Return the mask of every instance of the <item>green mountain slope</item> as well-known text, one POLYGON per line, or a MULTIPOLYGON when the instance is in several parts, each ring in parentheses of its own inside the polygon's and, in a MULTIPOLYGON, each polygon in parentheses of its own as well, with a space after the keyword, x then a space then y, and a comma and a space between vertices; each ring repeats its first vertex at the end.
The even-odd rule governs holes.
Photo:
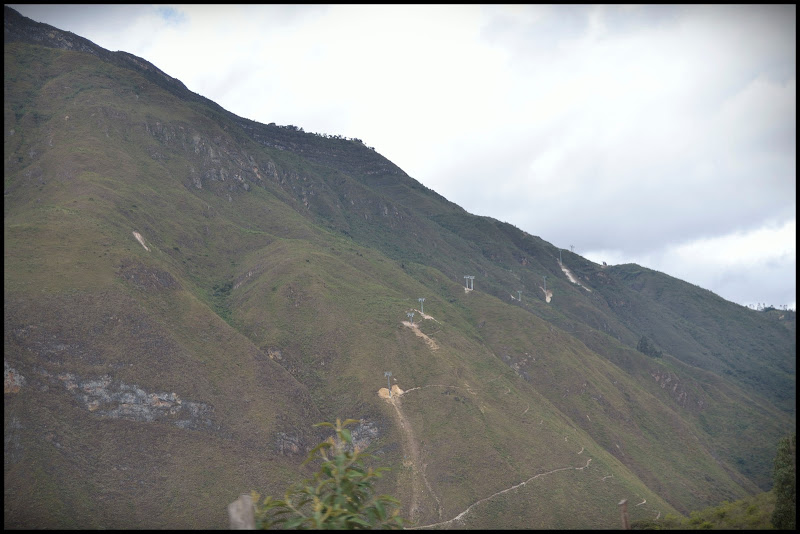
POLYGON ((311 425, 340 417, 361 420, 353 435, 392 470, 379 488, 402 499, 404 517, 438 528, 618 528, 618 501, 628 498, 631 521, 687 512, 769 489, 775 445, 795 427, 795 317, 747 310, 684 282, 637 266, 602 267, 498 220, 474 216, 425 187, 360 141, 325 137, 236 117, 134 55, 108 52, 77 36, 31 21, 5 7, 4 86, 4 340, 5 528, 226 528, 226 504, 250 489, 279 495, 288 483, 312 472, 300 465, 308 450, 326 436, 311 425), (663 354, 657 359, 635 349, 645 335, 663 354), (400 390, 386 398, 387 370, 400 390), (465 290, 464 275, 474 276, 474 290, 465 290))

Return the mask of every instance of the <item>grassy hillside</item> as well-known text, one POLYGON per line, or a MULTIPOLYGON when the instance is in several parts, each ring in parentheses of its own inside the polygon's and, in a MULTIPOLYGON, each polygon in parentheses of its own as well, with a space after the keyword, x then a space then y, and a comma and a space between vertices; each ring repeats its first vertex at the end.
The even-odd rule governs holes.
MULTIPOLYGON (((5 528, 225 528, 227 504, 251 488, 274 495, 312 470, 299 464, 324 435, 311 425, 341 417, 361 420, 354 434, 392 470, 379 489, 398 496, 414 525, 436 528, 618 528, 620 499, 629 499, 632 520, 683 513, 769 490, 776 441, 794 429, 795 319, 743 309, 682 282, 632 265, 605 269, 563 250, 563 263, 584 286, 571 282, 553 245, 501 221, 472 215, 426 188, 359 141, 325 138, 294 129, 245 121, 206 101, 138 58, 32 44, 21 38, 5 44, 4 222, 5 528), (658 359, 635 350, 644 334, 664 353, 658 359), (403 394, 382 396, 387 370, 403 394), (464 275, 475 275, 473 291, 464 290, 464 275), (548 302, 542 289, 544 275, 553 298, 548 302)), ((7 17, 29 42, 74 42, 54 29, 7 17)))

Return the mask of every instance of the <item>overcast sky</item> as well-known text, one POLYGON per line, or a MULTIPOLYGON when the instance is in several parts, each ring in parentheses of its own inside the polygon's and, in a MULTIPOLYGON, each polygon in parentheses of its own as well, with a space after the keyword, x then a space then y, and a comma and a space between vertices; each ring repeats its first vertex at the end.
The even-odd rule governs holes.
POLYGON ((746 305, 796 306, 796 6, 688 6, 272 5, 217 6, 95 5, 9 5, 27 17, 76 33, 111 51, 123 50, 141 57, 237 115, 264 123, 293 124, 307 131, 360 138, 420 182, 474 214, 494 217, 601 264, 637 263, 704 287, 731 301, 746 305))

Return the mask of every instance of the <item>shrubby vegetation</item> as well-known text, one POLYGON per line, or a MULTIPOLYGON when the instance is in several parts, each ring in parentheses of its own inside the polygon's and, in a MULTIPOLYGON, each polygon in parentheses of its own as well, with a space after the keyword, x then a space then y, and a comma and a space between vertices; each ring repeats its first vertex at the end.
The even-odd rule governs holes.
POLYGON ((772 523, 777 529, 795 530, 796 524, 796 433, 780 441, 774 464, 774 484, 773 491, 776 499, 775 508, 772 515, 772 523))
POLYGON ((655 520, 639 520, 631 522, 631 528, 635 530, 705 530, 709 529, 724 530, 761 530, 774 528, 770 520, 770 515, 775 503, 775 497, 773 492, 765 492, 752 497, 733 502, 726 501, 717 506, 691 512, 688 517, 667 514, 664 518, 655 520))
POLYGON ((399 501, 393 497, 385 495, 374 495, 372 484, 387 468, 365 468, 362 460, 372 456, 362 453, 353 443, 351 433, 344 427, 357 421, 350 419, 343 422, 337 419, 336 424, 320 423, 314 426, 327 426, 335 429, 336 438, 332 437, 316 446, 310 453, 304 464, 318 458, 324 461, 313 478, 289 488, 281 501, 268 496, 261 500, 261 496, 254 492, 256 528, 265 529, 277 526, 287 529, 403 529, 404 520, 399 516, 399 501))
MULTIPOLYGON (((302 133, 307 133, 319 137, 327 139, 334 139, 352 141, 360 144, 364 144, 362 140, 358 138, 351 138, 337 134, 331 134, 312 132, 307 132, 301 127, 293 125, 278 125, 273 122, 268 124, 267 126, 279 128, 302 133)), ((367 147, 373 150, 375 150, 374 147, 367 147)))
POLYGON ((779 442, 774 464, 774 485, 773 490, 734 502, 725 501, 717 506, 691 512, 689 517, 680 517, 670 514, 659 520, 640 520, 631 522, 631 528, 641 530, 689 530, 702 529, 749 530, 766 529, 795 530, 796 524, 796 434, 784 438, 779 442))
POLYGON ((656 347, 646 336, 642 336, 637 345, 637 350, 642 353, 649 356, 656 358, 661 358, 663 355, 662 351, 658 350, 656 347))

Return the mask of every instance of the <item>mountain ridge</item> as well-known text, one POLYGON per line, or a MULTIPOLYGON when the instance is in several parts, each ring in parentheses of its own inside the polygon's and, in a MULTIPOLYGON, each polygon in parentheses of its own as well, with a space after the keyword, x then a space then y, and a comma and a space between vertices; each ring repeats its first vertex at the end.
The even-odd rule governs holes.
POLYGON ((602 267, 498 220, 471 215, 407 175, 359 141, 323 137, 287 127, 251 124, 199 96, 182 98, 181 83, 131 62, 41 44, 71 42, 51 27, 10 16, 6 6, 5 191, 5 396, 7 527, 136 525, 157 528, 225 526, 224 506, 250 488, 280 492, 297 474, 303 453, 323 437, 310 425, 337 417, 359 417, 357 432, 394 471, 383 488, 402 497, 407 515, 422 525, 449 520, 480 501, 462 527, 581 528, 618 525, 617 497, 639 495, 650 503, 631 511, 649 519, 769 488, 774 442, 794 427, 793 313, 781 319, 725 302, 684 282, 635 266, 602 267), (404 391, 399 404, 419 443, 415 463, 404 465, 411 445, 395 422, 396 408, 378 396, 388 370, 404 391), (534 475, 567 466, 585 478, 567 481, 534 475), (404 324, 420 296, 430 320, 417 318, 416 333, 404 324), (664 355, 657 359, 635 350, 641 335, 651 339, 664 355), (547 481, 548 486, 527 487, 482 501, 525 480, 547 481), (190 516, 186 504, 198 494, 202 512, 190 516), (563 263, 591 292, 572 282, 561 268, 563 263), (475 275, 473 291, 464 290, 464 275, 475 275), (548 303, 541 289, 544 275, 553 297, 548 303), (38 32, 55 33, 49 42, 32 38, 38 32), (736 333, 724 326, 735 317, 736 333))

